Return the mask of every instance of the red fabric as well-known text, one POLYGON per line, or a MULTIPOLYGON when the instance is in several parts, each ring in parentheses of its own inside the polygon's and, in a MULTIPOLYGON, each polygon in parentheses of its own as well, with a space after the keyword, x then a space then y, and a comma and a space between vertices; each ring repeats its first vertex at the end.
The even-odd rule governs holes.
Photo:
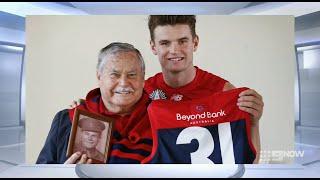
POLYGON ((172 128, 188 127, 193 126, 215 125, 220 123, 236 121, 240 119, 245 119, 250 123, 250 118, 248 113, 239 109, 237 105, 238 94, 249 88, 238 88, 227 91, 222 92, 214 93, 207 97, 204 97, 188 101, 179 102, 162 100, 154 101, 149 105, 148 109, 149 115, 152 125, 153 130, 172 128), (191 124, 194 122, 200 122, 197 124, 191 124), (158 114, 162 114, 160 119, 158 114), (177 114, 180 116, 177 119, 177 114), (206 113, 210 113, 209 115, 206 113))
POLYGON ((118 150, 114 150, 113 152, 112 150, 111 156, 117 156, 121 158, 128 158, 136 160, 141 161, 146 158, 146 157, 139 154, 126 153, 118 150))
POLYGON ((148 110, 149 116, 151 123, 153 135, 153 147, 151 155, 147 158, 142 161, 142 163, 146 163, 150 162, 161 149, 158 149, 158 136, 157 132, 161 130, 172 129, 176 129, 195 126, 199 126, 201 127, 217 125, 221 123, 238 121, 244 119, 246 122, 246 127, 242 130, 246 131, 247 136, 247 140, 250 148, 256 156, 256 150, 251 140, 251 130, 250 116, 247 112, 240 110, 237 105, 236 105, 239 93, 249 88, 244 87, 242 88, 238 88, 227 91, 214 93, 209 96, 191 100, 189 101, 176 102, 174 101, 160 100, 154 101, 149 105, 148 110))
POLYGON ((142 98, 138 102, 135 106, 134 111, 129 115, 125 116, 121 116, 111 112, 106 109, 103 103, 99 87, 90 91, 87 95, 84 104, 79 105, 75 108, 69 110, 69 115, 72 122, 74 114, 76 108, 83 109, 95 113, 102 115, 111 117, 115 119, 114 124, 114 129, 120 133, 122 137, 129 137, 130 140, 137 141, 141 138, 150 138, 149 133, 150 125, 146 110, 149 100, 146 94, 143 94, 142 98))
MULTIPOLYGON (((118 141, 112 135, 111 144, 121 144, 125 145, 128 149, 142 149, 151 152, 151 145, 143 144, 138 142, 139 140, 144 139, 152 139, 151 129, 150 124, 147 113, 147 107, 149 103, 149 99, 147 94, 143 93, 142 97, 137 103, 133 111, 130 115, 122 116, 118 115, 107 110, 104 105, 99 88, 91 90, 86 97, 85 102, 79 105, 75 108, 69 110, 69 115, 72 122, 74 114, 76 108, 86 110, 97 114, 114 118, 114 124, 113 131, 120 133, 122 139, 118 141)), ((135 157, 139 156, 133 153, 127 153, 123 152, 123 158, 128 158, 128 154, 132 155, 132 159, 142 159, 135 157)), ((113 153, 121 157, 121 151, 116 149, 111 152, 110 151, 111 157, 113 153)))
POLYGON ((208 96, 214 93, 222 91, 224 86, 227 81, 225 79, 203 70, 195 66, 196 70, 196 75, 193 81, 184 86, 176 88, 173 88, 169 86, 164 82, 163 75, 162 73, 159 73, 145 81, 145 89, 149 96, 157 89, 163 91, 168 100, 171 100, 171 97, 176 94, 180 94, 183 95, 182 100, 190 100, 203 97, 208 96))

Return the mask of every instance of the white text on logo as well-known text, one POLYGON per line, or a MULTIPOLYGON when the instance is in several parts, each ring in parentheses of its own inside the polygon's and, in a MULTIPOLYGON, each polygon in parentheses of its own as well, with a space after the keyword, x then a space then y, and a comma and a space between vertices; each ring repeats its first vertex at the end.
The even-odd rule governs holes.
POLYGON ((182 115, 179 113, 176 114, 176 119, 179 120, 183 120, 185 121, 196 120, 210 118, 215 118, 219 117, 224 116, 226 115, 224 111, 225 110, 219 110, 221 111, 210 113, 212 112, 206 112, 199 114, 183 115, 182 115))

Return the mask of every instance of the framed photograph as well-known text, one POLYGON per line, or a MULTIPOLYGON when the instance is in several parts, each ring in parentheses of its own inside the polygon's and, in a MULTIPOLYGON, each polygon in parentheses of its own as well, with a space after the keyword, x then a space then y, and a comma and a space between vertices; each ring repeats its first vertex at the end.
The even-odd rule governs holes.
POLYGON ((108 157, 108 153, 113 124, 113 118, 103 116, 80 109, 76 109, 75 112, 68 144, 67 155, 68 159, 72 154, 79 151, 87 155, 87 157, 92 159, 92 163, 99 164, 103 164, 107 161, 108 157))

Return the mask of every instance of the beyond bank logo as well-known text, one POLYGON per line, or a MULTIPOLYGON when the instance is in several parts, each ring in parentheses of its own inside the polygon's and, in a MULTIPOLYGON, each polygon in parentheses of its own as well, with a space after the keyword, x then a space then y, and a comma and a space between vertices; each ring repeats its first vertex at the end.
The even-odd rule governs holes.
POLYGON ((187 121, 194 120, 209 119, 214 118, 221 117, 226 115, 224 110, 221 109, 220 111, 216 112, 204 112, 200 114, 192 114, 188 115, 177 113, 176 114, 176 120, 181 121, 179 120, 187 121))

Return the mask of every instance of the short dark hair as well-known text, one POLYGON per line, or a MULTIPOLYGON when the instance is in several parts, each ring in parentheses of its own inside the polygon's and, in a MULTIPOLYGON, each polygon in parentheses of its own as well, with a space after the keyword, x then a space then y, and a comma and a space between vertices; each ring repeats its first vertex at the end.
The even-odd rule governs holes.
POLYGON ((193 38, 196 37, 195 27, 196 21, 196 16, 194 15, 151 15, 149 16, 148 25, 149 29, 152 42, 153 40, 154 42, 154 29, 158 26, 171 25, 182 24, 186 24, 190 27, 191 33, 193 38))

